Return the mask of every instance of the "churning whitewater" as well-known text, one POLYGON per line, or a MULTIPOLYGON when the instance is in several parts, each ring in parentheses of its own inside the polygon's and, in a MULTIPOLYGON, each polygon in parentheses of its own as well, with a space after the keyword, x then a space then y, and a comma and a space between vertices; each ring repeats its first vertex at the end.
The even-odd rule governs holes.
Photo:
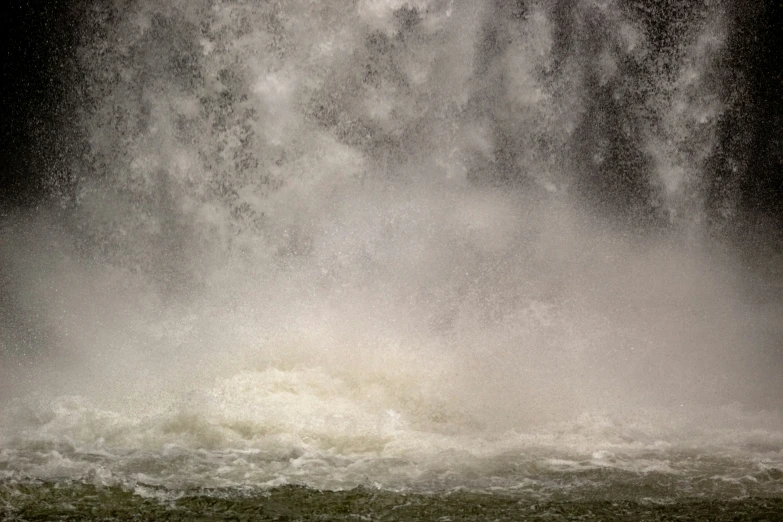
POLYGON ((707 210, 732 216, 731 195, 707 208, 708 172, 721 115, 731 101, 722 64, 730 20, 717 2, 694 2, 674 13, 655 13, 642 3, 600 0, 507 2, 443 0, 288 1, 140 0, 95 3, 83 9, 78 110, 68 130, 82 145, 50 206, 7 218, 0 229, 0 258, 7 295, 0 332, 0 488, 45 481, 123 488, 143 496, 174 496, 190 488, 266 489, 289 484, 334 491, 360 487, 417 492, 500 492, 533 499, 649 499, 779 497, 783 489, 783 423, 773 345, 782 320, 780 303, 756 300, 737 252, 708 229, 707 210), (648 21, 655 16, 677 20, 662 28, 648 21))

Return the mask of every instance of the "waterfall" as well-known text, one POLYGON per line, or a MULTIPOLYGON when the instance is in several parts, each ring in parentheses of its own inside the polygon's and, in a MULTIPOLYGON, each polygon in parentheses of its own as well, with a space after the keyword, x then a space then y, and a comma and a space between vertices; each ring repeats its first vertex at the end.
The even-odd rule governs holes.
MULTIPOLYGON (((780 451, 779 378, 774 371, 778 308, 754 300, 740 253, 715 232, 739 205, 736 179, 722 188, 718 170, 733 161, 724 136, 738 101, 727 62, 735 15, 719 2, 589 0, 525 1, 414 0, 276 1, 234 0, 115 0, 80 7, 72 119, 64 125, 74 143, 66 174, 51 179, 56 194, 34 210, 19 212, 0 226, 0 310, 6 319, 0 326, 0 441, 17 453, 0 454, 0 469, 46 478, 112 476, 110 483, 195 487, 298 483, 321 488, 353 487, 370 479, 384 488, 486 486, 484 475, 509 489, 520 476, 497 463, 511 454, 556 471, 566 460, 625 470, 667 469, 679 448, 765 445, 780 451), (40 461, 18 458, 40 446, 48 449, 40 461), (99 467, 84 454, 112 456, 99 467)), ((748 472, 740 458, 728 475, 748 472)))

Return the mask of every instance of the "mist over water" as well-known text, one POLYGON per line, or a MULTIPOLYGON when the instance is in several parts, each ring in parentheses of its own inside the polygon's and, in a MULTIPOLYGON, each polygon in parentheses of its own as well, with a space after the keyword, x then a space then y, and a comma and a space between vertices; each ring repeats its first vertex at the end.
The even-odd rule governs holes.
POLYGON ((719 143, 720 118, 732 101, 723 65, 730 17, 715 3, 671 4, 674 15, 627 2, 471 2, 467 1, 233 2, 180 0, 101 3, 85 8, 79 92, 84 100, 70 130, 85 146, 72 163, 71 182, 51 205, 7 218, 0 229, 0 313, 0 477, 73 478, 104 484, 207 486, 304 484, 325 489, 370 484, 391 488, 547 489, 531 483, 550 472, 604 468, 633 472, 722 477, 717 493, 780 492, 780 481, 758 477, 783 465, 783 422, 780 416, 780 300, 756 295, 744 257, 714 222, 732 218, 735 203, 729 189, 716 201, 709 169, 719 143))

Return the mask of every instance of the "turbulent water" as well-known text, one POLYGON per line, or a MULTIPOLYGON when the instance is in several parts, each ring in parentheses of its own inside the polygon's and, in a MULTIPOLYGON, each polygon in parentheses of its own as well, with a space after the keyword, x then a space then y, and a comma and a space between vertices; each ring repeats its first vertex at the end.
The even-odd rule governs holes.
POLYGON ((720 200, 708 199, 721 115, 732 102, 723 59, 731 19, 717 3, 637 4, 617 1, 511 2, 359 0, 334 2, 118 1, 84 7, 79 55, 78 110, 66 129, 80 145, 50 204, 5 218, 0 229, 0 312, 0 515, 46 516, 116 504, 103 518, 159 506, 198 510, 199 495, 240 507, 249 494, 278 506, 281 499, 306 511, 267 511, 269 517, 399 511, 401 519, 482 514, 534 516, 540 503, 606 502, 583 509, 622 515, 629 502, 659 507, 686 501, 698 514, 707 502, 742 502, 763 514, 779 510, 783 489, 783 419, 779 405, 783 274, 771 258, 753 264, 708 216, 730 221, 735 210, 729 186, 720 200), (317 508, 321 492, 331 492, 329 507, 317 508))

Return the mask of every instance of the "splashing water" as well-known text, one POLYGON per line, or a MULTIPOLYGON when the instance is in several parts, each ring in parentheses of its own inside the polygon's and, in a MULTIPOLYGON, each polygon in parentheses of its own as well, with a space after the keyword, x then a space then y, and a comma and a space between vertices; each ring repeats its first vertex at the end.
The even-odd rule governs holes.
POLYGON ((154 1, 96 3, 85 9, 80 54, 82 103, 74 124, 85 153, 73 161, 73 181, 59 207, 7 220, 0 231, 5 324, 0 331, 0 479, 76 480, 127 487, 268 487, 291 483, 332 490, 370 484, 384 489, 503 491, 542 497, 634 483, 633 495, 649 497, 780 494, 783 432, 778 401, 781 385, 769 340, 781 318, 780 306, 749 300, 737 257, 705 231, 707 171, 726 97, 721 61, 729 25, 722 8, 703 1, 663 29, 652 27, 650 8, 617 1, 509 2, 359 0, 350 2, 154 1))

